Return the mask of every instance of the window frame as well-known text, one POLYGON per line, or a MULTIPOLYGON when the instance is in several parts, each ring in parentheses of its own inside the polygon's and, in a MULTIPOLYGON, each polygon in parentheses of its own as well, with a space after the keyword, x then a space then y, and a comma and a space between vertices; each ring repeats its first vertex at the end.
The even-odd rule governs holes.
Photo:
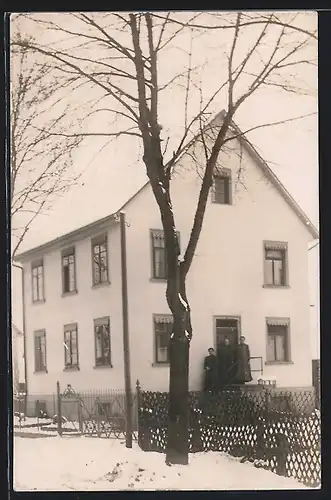
MULTIPOLYGON (((287 318, 279 317, 266 317, 266 360, 265 364, 292 364, 291 357, 291 325, 290 318, 286 317, 287 318), (268 359, 268 348, 269 336, 281 336, 285 337, 285 355, 283 360, 279 359, 276 359, 277 355, 275 352, 275 359, 268 359), (283 334, 269 333, 269 326, 279 326, 286 327, 286 332, 283 334)), ((275 349, 276 352, 276 346, 275 349)))
MULTIPOLYGON (((78 324, 76 323, 70 323, 72 324, 68 324, 64 325, 63 331, 64 357, 64 370, 79 370, 79 354, 78 333, 78 324), (77 361, 74 365, 72 362, 70 364, 66 362, 66 354, 67 350, 66 345, 66 334, 70 333, 71 335, 73 332, 75 332, 76 336, 76 345, 77 357, 77 361)), ((72 350, 72 339, 70 334, 70 350, 72 350)), ((70 356, 72 359, 72 352, 70 352, 70 356)))
POLYGON ((219 205, 233 205, 232 194, 232 173, 231 169, 225 168, 219 168, 215 170, 213 175, 212 196, 212 202, 219 205), (220 201, 218 197, 218 192, 216 188, 216 180, 224 180, 224 202, 220 201))
MULTIPOLYGON (((34 330, 34 373, 47 373, 47 349, 46 334, 46 330, 44 329, 34 330), (37 363, 37 339, 41 338, 45 339, 44 340, 44 345, 45 351, 44 358, 45 358, 43 367, 41 367, 40 361, 40 357, 39 357, 39 363, 37 363)), ((39 351, 39 356, 41 351, 41 347, 38 347, 39 351)))
MULTIPOLYGON (((165 276, 163 277, 156 276, 156 267, 155 262, 156 264, 155 255, 155 248, 163 248, 161 247, 155 247, 154 242, 154 237, 155 235, 159 235, 163 237, 164 240, 164 230, 162 229, 150 229, 150 236, 151 258, 151 280, 154 281, 159 282, 163 282, 167 281, 167 270, 168 270, 165 246, 163 247, 165 263, 165 276)), ((180 231, 176 231, 179 245, 179 247, 181 247, 180 236, 180 231)))
MULTIPOLYGON (((93 321, 94 344, 95 351, 94 362, 94 368, 113 368, 112 361, 112 353, 111 330, 110 316, 103 316, 105 317, 94 318, 93 321), (97 333, 96 328, 106 326, 107 326, 108 327, 109 343, 109 363, 102 362, 104 363, 97 363, 97 356, 97 333)), ((106 358, 105 357, 102 351, 102 359, 106 358)), ((104 348, 101 349, 104 351, 104 348)))
POLYGON ((42 258, 35 260, 31 263, 31 283, 32 299, 32 303, 37 304, 35 303, 40 303, 45 302, 45 285, 44 264, 44 260, 45 259, 42 258), (39 294, 39 290, 38 277, 39 275, 36 276, 37 280, 38 298, 34 298, 34 270, 40 268, 41 268, 42 286, 42 296, 40 299, 39 294))
POLYGON ((214 315, 216 316, 213 316, 214 329, 213 327, 214 335, 214 349, 216 353, 218 345, 217 342, 217 320, 233 320, 237 321, 237 343, 239 343, 239 340, 241 335, 242 327, 241 320, 241 316, 239 315, 214 315))
MULTIPOLYGON (((96 287, 108 284, 110 283, 109 254, 108 237, 108 233, 103 233, 97 236, 96 236, 91 239, 91 252, 92 274, 92 287, 96 287), (94 247, 104 245, 105 245, 106 249, 105 253, 106 253, 105 259, 106 263, 106 269, 107 275, 105 280, 101 280, 97 281, 95 279, 95 270, 94 266, 95 262, 94 257, 94 247)), ((100 273, 100 279, 101 277, 101 271, 100 273)), ((99 254, 100 256, 100 251, 99 254)))
MULTIPOLYGON (((158 358, 158 351, 157 332, 156 327, 158 323, 163 324, 173 324, 173 317, 172 314, 167 313, 165 314, 153 314, 153 333, 154 355, 154 361, 153 366, 169 366, 170 360, 169 354, 170 355, 169 349, 170 347, 170 343, 169 341, 169 346, 167 352, 167 360, 165 361, 159 361, 158 358), (172 321, 156 321, 161 319, 167 319, 167 320, 171 319, 172 321)), ((169 335, 169 339, 170 341, 170 337, 169 335)))
POLYGON ((76 261, 76 251, 75 246, 71 246, 67 248, 66 248, 61 251, 61 265, 62 287, 62 295, 65 296, 77 293, 77 282, 76 261), (73 256, 73 262, 74 284, 74 288, 75 289, 66 291, 64 286, 65 282, 64 277, 64 259, 73 256))
MULTIPOLYGON (((280 289, 289 288, 289 276, 288 247, 288 243, 284 241, 263 240, 263 268, 264 272, 263 287, 266 288, 276 288, 280 289), (275 261, 271 259, 267 259, 267 251, 282 251, 284 256, 282 260, 283 264, 283 283, 279 284, 271 283, 272 284, 267 283, 267 261, 270 260, 273 262, 275 261)), ((274 259, 279 260, 281 259, 274 259)), ((274 276, 273 279, 274 282, 274 276)))

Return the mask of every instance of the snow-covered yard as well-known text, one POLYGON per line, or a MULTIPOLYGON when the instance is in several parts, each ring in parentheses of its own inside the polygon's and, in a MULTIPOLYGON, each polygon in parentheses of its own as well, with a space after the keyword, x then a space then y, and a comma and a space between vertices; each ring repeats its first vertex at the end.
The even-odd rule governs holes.
POLYGON ((19 491, 73 490, 77 491, 108 490, 224 490, 291 489, 306 489, 304 485, 294 480, 279 476, 263 469, 259 469, 248 463, 242 464, 239 460, 222 453, 216 452, 195 453, 190 455, 190 464, 186 466, 166 466, 163 454, 141 451, 135 442, 132 449, 127 449, 122 440, 100 439, 88 437, 55 437, 44 438, 14 437, 14 490, 19 491))

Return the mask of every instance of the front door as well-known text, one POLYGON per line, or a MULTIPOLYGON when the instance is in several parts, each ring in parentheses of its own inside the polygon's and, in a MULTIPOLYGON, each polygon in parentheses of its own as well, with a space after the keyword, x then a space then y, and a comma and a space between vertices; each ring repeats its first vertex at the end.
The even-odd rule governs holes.
POLYGON ((239 332, 239 319, 235 318, 216 318, 215 322, 216 336, 216 348, 224 343, 224 339, 228 337, 230 345, 234 346, 238 344, 239 332))

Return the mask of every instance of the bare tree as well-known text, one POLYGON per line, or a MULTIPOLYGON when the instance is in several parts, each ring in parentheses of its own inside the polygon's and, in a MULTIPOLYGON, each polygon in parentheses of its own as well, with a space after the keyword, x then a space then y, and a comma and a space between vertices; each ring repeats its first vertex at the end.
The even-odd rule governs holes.
POLYGON ((10 142, 11 192, 12 242, 12 258, 14 257, 23 241, 31 225, 38 215, 44 212, 50 207, 56 196, 61 195, 77 182, 79 175, 73 172, 72 154, 82 141, 83 137, 70 138, 66 137, 56 138, 52 135, 52 131, 56 128, 68 127, 67 113, 68 109, 62 106, 59 110, 57 106, 62 99, 56 96, 62 88, 62 83, 54 73, 54 67, 45 61, 38 60, 34 57, 33 52, 26 47, 18 45, 12 47, 11 56, 10 115, 10 142))
MULTIPOLYGON (((160 215, 164 232, 168 274, 167 278, 166 299, 173 316, 173 331, 170 341, 170 370, 167 463, 188 463, 188 394, 189 348, 192 337, 191 313, 186 286, 186 280, 193 260, 203 224, 208 199, 220 153, 225 150, 230 141, 243 138, 232 122, 241 105, 262 87, 273 86, 285 91, 298 92, 298 86, 287 70, 315 62, 304 55, 304 49, 315 41, 316 33, 299 26, 294 15, 289 14, 285 20, 274 14, 243 13, 213 14, 207 23, 203 13, 147 13, 116 14, 75 13, 58 21, 37 17, 35 21, 54 33, 68 36, 71 41, 66 47, 62 38, 58 46, 49 47, 22 40, 12 42, 48 57, 65 74, 76 77, 99 92, 103 107, 94 112, 109 112, 114 118, 107 131, 96 131, 93 135, 105 134, 116 137, 121 134, 138 137, 143 146, 143 159, 160 215), (170 189, 175 163, 184 151, 190 153, 186 144, 197 131, 204 153, 204 162, 200 170, 201 186, 188 244, 181 258, 170 189), (192 48, 187 51, 189 63, 185 70, 164 81, 161 75, 166 63, 166 50, 188 32, 193 38, 206 35, 210 29, 219 29, 219 53, 226 56, 226 64, 222 68, 223 79, 209 96, 204 96, 203 87, 199 82, 199 65, 195 67, 192 61, 192 48), (174 84, 184 87, 184 122, 183 133, 169 160, 165 160, 170 136, 166 137, 160 116, 160 103, 164 92, 171 89, 174 84), (218 96, 223 96, 226 106, 220 123, 207 124, 213 103, 218 96), (99 56, 97 62, 91 53, 97 46, 99 56), (255 31, 246 38, 246 32, 254 26, 255 31), (195 104, 193 113, 189 110, 192 99, 195 104)), ((76 133, 66 131, 59 134, 67 137, 76 137, 76 133)))

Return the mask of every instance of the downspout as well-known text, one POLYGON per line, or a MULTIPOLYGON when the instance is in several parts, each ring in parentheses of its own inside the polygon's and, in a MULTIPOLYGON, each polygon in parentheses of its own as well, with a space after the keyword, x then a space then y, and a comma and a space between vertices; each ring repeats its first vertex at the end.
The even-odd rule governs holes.
POLYGON ((119 215, 120 221, 121 245, 121 268, 122 290, 122 308, 123 330, 123 342, 124 364, 125 393, 126 423, 126 448, 132 448, 132 400, 131 381, 130 360, 129 337, 128 306, 127 268, 126 241, 126 226, 125 215, 122 211, 119 215))
POLYGON ((21 271, 21 276, 22 298, 22 312, 23 334, 23 340, 24 368, 25 390, 24 409, 24 413, 26 416, 27 408, 28 386, 27 368, 26 343, 26 320, 25 297, 25 293, 24 270, 23 266, 12 263, 12 266, 15 267, 21 271))

